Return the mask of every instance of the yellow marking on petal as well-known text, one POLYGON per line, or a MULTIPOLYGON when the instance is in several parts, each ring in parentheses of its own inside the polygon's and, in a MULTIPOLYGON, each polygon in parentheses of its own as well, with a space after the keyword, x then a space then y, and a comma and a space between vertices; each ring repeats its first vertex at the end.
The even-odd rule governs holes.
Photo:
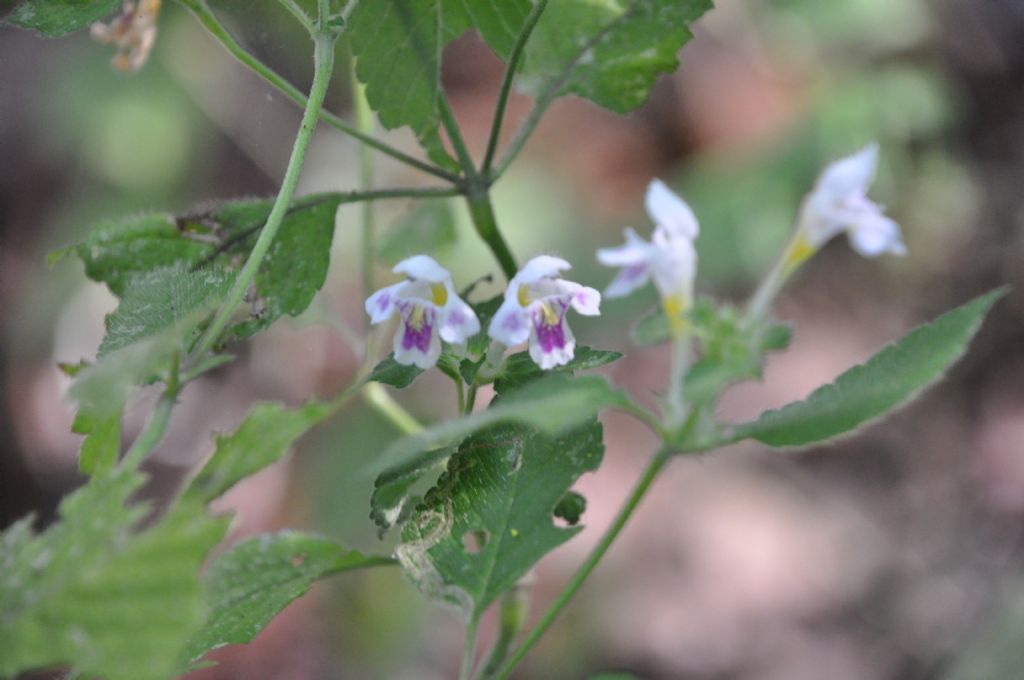
POLYGON ((410 327, 417 331, 421 330, 423 328, 425 315, 424 308, 419 305, 414 305, 413 309, 406 323, 410 327))
POLYGON ((671 330, 673 337, 679 337, 683 335, 688 331, 689 323, 685 315, 689 305, 686 295, 679 293, 665 297, 663 301, 663 308, 669 320, 671 330))
POLYGON ((522 307, 526 307, 530 304, 529 289, 527 285, 521 284, 518 289, 517 298, 519 303, 522 307))
POLYGON ((551 326, 555 326, 559 324, 560 318, 551 305, 547 303, 541 303, 541 308, 543 315, 545 325, 551 326))
POLYGON ((790 242, 783 256, 782 273, 783 277, 787 277, 816 252, 817 248, 809 242, 802 232, 798 232, 790 242))
POLYGON ((443 307, 446 303, 448 299, 448 294, 447 287, 442 283, 431 283, 430 287, 434 304, 439 307, 443 307))

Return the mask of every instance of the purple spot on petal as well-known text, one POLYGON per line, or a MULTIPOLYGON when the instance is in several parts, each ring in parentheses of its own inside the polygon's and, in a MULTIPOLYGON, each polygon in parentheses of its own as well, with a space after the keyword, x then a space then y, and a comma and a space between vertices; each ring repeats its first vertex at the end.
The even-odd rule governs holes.
POLYGON ((390 293, 385 293, 379 297, 377 301, 378 306, 381 311, 386 310, 390 303, 390 293))
POLYGON ((434 310, 424 309, 420 324, 415 324, 410 321, 409 315, 403 318, 403 329, 402 346, 404 350, 415 349, 423 354, 428 352, 434 329, 434 310))
POLYGON ((508 314, 503 321, 502 326, 505 330, 510 331, 518 330, 521 326, 520 319, 518 314, 508 314))
POLYGON ((629 281, 634 281, 643 276, 646 272, 647 268, 647 263, 634 265, 624 268, 621 275, 624 280, 629 281))
POLYGON ((460 326, 464 324, 466 320, 465 315, 459 310, 452 310, 447 316, 447 324, 454 326, 460 326))
POLYGON ((538 344, 545 354, 549 353, 556 349, 561 349, 565 348, 564 319, 566 304, 560 300, 556 302, 560 308, 556 323, 550 325, 546 323, 543 311, 538 311, 534 316, 534 325, 538 344))

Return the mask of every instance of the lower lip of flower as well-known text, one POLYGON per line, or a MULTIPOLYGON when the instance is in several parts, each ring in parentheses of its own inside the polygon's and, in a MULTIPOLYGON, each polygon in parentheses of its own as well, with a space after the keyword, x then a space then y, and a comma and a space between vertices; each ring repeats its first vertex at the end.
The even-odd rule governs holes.
POLYGON ((433 331, 433 315, 428 313, 422 306, 415 305, 404 323, 404 331, 402 341, 403 349, 414 349, 424 353, 428 351, 433 331))
POLYGON ((562 321, 564 310, 560 315, 551 304, 545 302, 541 304, 535 323, 536 335, 538 344, 546 354, 556 349, 561 349, 565 347, 565 339, 562 321))

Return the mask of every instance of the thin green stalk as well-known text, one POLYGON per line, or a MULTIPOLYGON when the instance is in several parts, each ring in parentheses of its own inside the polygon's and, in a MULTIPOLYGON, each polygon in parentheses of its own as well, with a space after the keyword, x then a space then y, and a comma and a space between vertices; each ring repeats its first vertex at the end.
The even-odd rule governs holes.
POLYGON ((682 425, 686 410, 684 391, 685 378, 691 361, 690 350, 690 337, 688 333, 682 335, 677 334, 672 337, 672 352, 667 401, 666 426, 671 431, 675 431, 682 425))
POLYGON ((464 407, 464 414, 468 415, 468 414, 472 413, 475 406, 477 395, 478 385, 472 384, 469 388, 464 407))
POLYGON ((293 0, 279 0, 280 4, 292 14, 312 36, 315 30, 312 20, 298 4, 293 0))
POLYGON ((499 627, 498 636, 487 656, 480 666, 479 678, 486 678, 495 673, 506 657, 513 641, 521 629, 527 614, 528 604, 527 589, 517 585, 504 595, 501 602, 499 614, 499 627))
POLYGON ((370 382, 365 385, 362 392, 364 401, 375 410, 386 418, 400 431, 406 435, 416 434, 425 428, 407 411, 377 382, 370 382))
POLYGON ((255 276, 273 241, 287 211, 297 184, 306 153, 329 82, 334 62, 334 37, 320 33, 314 41, 314 77, 309 98, 280 190, 265 224, 246 262, 235 281, 224 303, 200 340, 192 357, 202 357, 210 350, 220 337, 255 276))
POLYGON ((138 467, 142 461, 160 442, 166 433, 181 385, 180 381, 181 355, 176 351, 172 357, 164 392, 161 396, 142 433, 137 437, 132 446, 126 454, 121 464, 124 469, 133 469, 138 467))
POLYGON ((498 143, 508 100, 515 75, 526 44, 548 3, 548 0, 537 0, 515 42, 509 57, 497 103, 487 148, 481 168, 481 174, 487 177, 490 173, 498 143))
POLYGON ((457 414, 466 414, 464 382, 460 379, 453 380, 456 387, 457 407, 457 414))
POLYGON ((466 629, 466 637, 464 648, 462 663, 460 669, 459 680, 471 680, 475 657, 478 639, 479 619, 474 615, 467 624, 466 629))
POLYGON ((536 98, 534 106, 520 127, 494 172, 489 175, 493 181, 501 177, 523 148, 548 108, 568 84, 576 67, 593 48, 604 39, 606 35, 635 14, 637 5, 635 4, 625 12, 607 24, 582 45, 573 58, 569 60, 561 72, 549 81, 548 85, 536 98))
POLYGON ((559 615, 606 553, 633 513, 657 476, 673 454, 673 448, 664 446, 656 452, 613 522, 571 580, 523 642, 515 650, 493 678, 500 680, 507 678, 517 664, 548 629, 559 615))
POLYGON ((439 97, 439 106, 441 121, 447 133, 452 146, 455 151, 464 174, 468 178, 475 178, 478 174, 461 132, 460 128, 446 96, 442 92, 439 97))
POLYGON ((510 280, 514 277, 518 269, 515 259, 498 228, 490 198, 489 193, 486 189, 467 191, 466 199, 470 214, 477 232, 495 256, 505 275, 510 280))
MULTIPOLYGON (((206 4, 206 0, 179 0, 197 19, 211 35, 221 43, 230 54, 299 106, 304 108, 307 104, 307 97, 294 86, 243 48, 232 36, 206 4)), ((341 118, 329 112, 321 110, 318 116, 326 123, 366 145, 397 160, 402 163, 453 183, 460 180, 455 174, 407 154, 379 140, 364 134, 341 118)))
MULTIPOLYGON (((376 260, 375 215, 373 204, 367 201, 363 206, 361 218, 362 223, 361 268, 364 296, 368 296, 375 290, 374 279, 374 265, 376 260)), ((355 59, 351 59, 351 77, 352 91, 357 126, 360 132, 372 136, 375 125, 373 115, 365 94, 365 86, 359 83, 355 75, 355 59)), ((359 180, 360 190, 367 191, 374 185, 374 174, 373 159, 368 148, 364 146, 359 149, 359 180)))

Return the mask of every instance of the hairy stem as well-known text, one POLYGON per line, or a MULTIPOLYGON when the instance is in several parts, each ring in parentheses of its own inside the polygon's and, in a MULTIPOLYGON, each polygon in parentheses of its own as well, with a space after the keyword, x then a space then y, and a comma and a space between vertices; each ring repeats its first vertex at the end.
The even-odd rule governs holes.
POLYGON ((492 124, 488 144, 483 162, 481 166, 481 175, 489 176, 497 148, 508 99, 516 72, 526 44, 548 3, 548 0, 537 0, 516 40, 509 57, 500 91, 492 124))
MULTIPOLYGON (((206 0, 178 0, 191 12, 210 34, 222 44, 232 56, 249 68, 293 102, 302 107, 307 106, 307 98, 293 85, 243 48, 233 37, 206 4, 206 0)), ((459 179, 455 174, 407 154, 381 141, 363 133, 338 116, 325 111, 320 111, 319 116, 326 123, 366 145, 407 165, 450 182, 455 182, 459 179)))
POLYGON ((297 184, 306 153, 329 82, 334 62, 334 37, 320 33, 314 40, 314 77, 309 98, 280 190, 265 224, 246 262, 235 281, 224 303, 200 340, 193 356, 198 358, 206 354, 220 338, 236 308, 240 303, 266 255, 289 206, 297 184))
POLYGON ((180 388, 179 376, 180 364, 180 353, 176 352, 173 356, 167 379, 165 391, 161 396, 143 431, 137 438, 125 456, 121 464, 126 469, 135 469, 142 461, 160 442, 166 433, 180 388))
POLYGON ((469 178, 476 177, 478 173, 469 152, 456 119, 446 96, 442 92, 439 97, 439 107, 442 123, 448 135, 450 141, 458 159, 464 175, 469 178))
POLYGON ((478 678, 486 678, 495 673, 507 656, 512 643, 521 629, 527 614, 528 604, 527 589, 518 584, 503 596, 500 607, 498 636, 481 667, 478 678))
POLYGON ((298 4, 295 0, 279 0, 279 3, 293 15, 312 36, 315 30, 312 20, 298 4))
POLYGON ((654 455, 614 520, 590 554, 570 581, 522 643, 515 650, 493 678, 500 680, 507 678, 517 664, 548 629, 603 557, 628 521, 660 472, 671 457, 674 450, 667 446, 662 446, 654 455))
POLYGON ((484 189, 471 191, 466 194, 467 205, 476 231, 495 256, 507 279, 514 277, 518 269, 515 259, 498 228, 488 190, 484 189))

